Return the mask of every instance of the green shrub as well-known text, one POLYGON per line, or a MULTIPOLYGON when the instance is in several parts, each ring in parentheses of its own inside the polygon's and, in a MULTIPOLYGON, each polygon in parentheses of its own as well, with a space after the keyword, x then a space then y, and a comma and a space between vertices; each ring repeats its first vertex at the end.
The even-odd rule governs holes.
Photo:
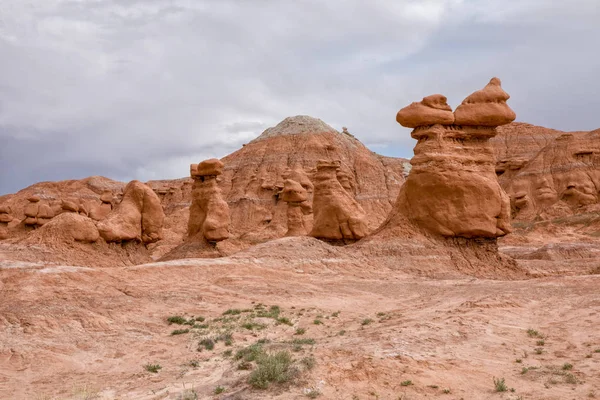
POLYGON ((169 324, 177 324, 182 325, 186 323, 187 321, 184 317, 177 315, 166 318, 168 323, 169 321, 169 324))
POLYGON ((189 333, 189 329, 176 329, 178 330, 173 330, 171 333, 171 335, 177 335, 189 333))
POLYGON ((271 383, 284 383, 289 381, 298 373, 292 366, 292 355, 287 351, 281 351, 274 354, 265 354, 257 359, 257 368, 251 373, 248 381, 253 388, 263 389, 267 389, 271 383))
POLYGON ((149 372, 154 373, 158 373, 159 370, 162 369, 162 365, 161 367, 160 364, 146 364, 145 366, 144 364, 144 369, 149 372))
POLYGON ((503 392, 507 391, 507 387, 505 383, 505 379, 503 378, 498 379, 494 377, 493 380, 496 392, 503 392))

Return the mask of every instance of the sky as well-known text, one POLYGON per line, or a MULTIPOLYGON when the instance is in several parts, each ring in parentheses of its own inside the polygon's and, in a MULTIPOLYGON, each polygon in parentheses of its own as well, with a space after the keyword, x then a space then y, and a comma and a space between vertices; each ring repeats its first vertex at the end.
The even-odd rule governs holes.
POLYGON ((394 121, 397 110, 430 94, 443 93, 454 108, 469 94, 485 86, 492 76, 500 77, 518 121, 564 130, 591 130, 600 128, 600 0, 549 1, 545 0, 356 0, 0 0, 0 195, 15 192, 38 181, 75 179, 98 174, 120 181, 180 178, 188 175, 190 163, 229 154, 290 115, 309 115, 321 119, 340 131, 343 125, 370 149, 384 155, 410 158, 415 144, 409 132, 394 121))

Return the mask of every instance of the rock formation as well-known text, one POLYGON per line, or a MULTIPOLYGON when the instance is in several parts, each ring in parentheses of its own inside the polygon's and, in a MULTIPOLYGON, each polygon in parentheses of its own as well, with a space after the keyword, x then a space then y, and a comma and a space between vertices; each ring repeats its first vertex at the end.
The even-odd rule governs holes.
POLYGON ((220 189, 217 183, 217 176, 222 175, 223 163, 217 159, 210 159, 197 164, 192 164, 190 168, 190 173, 194 181, 192 189, 192 202, 190 208, 190 214, 188 226, 188 237, 192 238, 200 236, 208 242, 216 242, 224 240, 229 237, 229 233, 230 217, 228 204, 223 200, 220 189))
POLYGON ((288 229, 285 236, 306 236, 310 230, 307 226, 308 224, 305 220, 305 215, 310 215, 312 212, 312 208, 309 202, 309 194, 306 188, 296 181, 291 179, 286 179, 283 187, 281 199, 288 204, 287 215, 287 225, 288 229))
MULTIPOLYGON (((418 140, 411 163, 413 167, 399 195, 396 208, 416 225, 435 235, 471 238, 481 237, 492 238, 502 236, 510 232, 510 200, 497 181, 494 155, 488 140, 496 134, 495 124, 509 123, 514 114, 506 103, 508 96, 501 88, 498 78, 493 78, 485 88, 468 96, 457 110, 454 125, 431 124, 429 110, 423 109, 422 113, 413 104, 400 111, 398 115, 404 115, 411 111, 410 126, 421 123, 412 131, 411 136, 418 140)), ((404 118, 398 118, 399 122, 404 122, 404 118)))
POLYGON ((397 122, 406 127, 413 128, 438 124, 445 125, 452 125, 455 118, 451 108, 447 103, 447 98, 439 93, 425 97, 421 102, 414 102, 410 105, 400 110, 397 114, 396 118, 397 122))
POLYGON ((79 211, 79 206, 77 202, 75 200, 71 199, 67 199, 67 200, 63 199, 61 204, 61 208, 62 212, 69 212, 78 213, 79 211))
POLYGON ((322 160, 317 163, 317 171, 314 178, 314 194, 313 203, 314 221, 310 236, 321 239, 330 240, 358 240, 367 234, 366 216, 361 206, 346 190, 337 179, 337 172, 341 166, 339 161, 332 162, 322 160))
POLYGON ((11 215, 11 207, 7 205, 0 205, 0 227, 5 227, 9 224, 8 223, 12 222, 13 218, 11 215))
POLYGON ((37 213, 38 215, 40 196, 35 195, 28 198, 29 203, 25 206, 24 213, 26 218, 23 221, 25 225, 30 226, 37 226, 37 213))
POLYGON ((105 219, 99 222, 97 226, 100 234, 107 242, 114 242, 129 241, 133 240, 145 243, 152 243, 158 241, 161 237, 161 232, 164 221, 165 215, 158 197, 150 187, 138 181, 135 180, 128 183, 125 188, 122 200, 108 215, 105 219))
MULTIPOLYGON (((275 126, 267 129, 258 137, 247 144, 241 149, 223 158, 225 166, 219 184, 231 211, 231 222, 230 231, 234 237, 241 237, 253 243, 260 242, 284 236, 287 231, 287 203, 280 199, 286 178, 306 186, 298 177, 286 176, 288 169, 308 176, 309 182, 316 172, 316 165, 319 160, 341 160, 343 184, 352 191, 355 198, 365 212, 367 225, 370 230, 375 229, 384 221, 396 198, 400 187, 404 181, 408 160, 380 156, 371 151, 349 133, 339 132, 319 119, 306 116, 293 116, 285 119, 275 126)), ((312 189, 307 189, 310 203, 312 203, 312 189)), ((309 215, 304 215, 305 224, 312 220, 309 215)))
POLYGON ((91 243, 96 242, 99 238, 99 233, 97 228, 93 221, 89 218, 72 212, 67 212, 56 217, 42 227, 37 234, 44 237, 46 241, 59 241, 68 243, 72 242, 91 243))
POLYGON ((100 198, 101 204, 96 204, 92 206, 90 210, 89 217, 96 221, 100 221, 104 219, 112 210, 112 191, 106 191, 102 193, 100 198))

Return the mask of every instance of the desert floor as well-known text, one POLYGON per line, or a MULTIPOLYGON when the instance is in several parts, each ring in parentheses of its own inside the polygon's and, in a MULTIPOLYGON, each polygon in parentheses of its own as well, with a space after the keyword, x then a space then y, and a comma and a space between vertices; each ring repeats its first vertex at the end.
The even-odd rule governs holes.
POLYGON ((90 268, 11 261, 9 251, 0 248, 0 399, 263 399, 300 399, 315 396, 331 399, 579 399, 600 397, 600 336, 598 332, 600 304, 600 275, 557 276, 515 281, 487 280, 471 278, 433 279, 382 269, 341 258, 293 254, 277 245, 295 239, 282 239, 251 253, 218 259, 193 259, 115 268, 90 268), (255 389, 247 381, 256 365, 235 358, 238 351, 262 340, 266 352, 289 350, 298 373, 287 383, 270 385, 268 389, 255 389), (196 325, 168 324, 167 317, 180 316, 196 325), (505 379, 506 391, 497 393, 494 379, 505 379), (147 364, 161 365, 155 374, 144 369, 147 364), (208 338, 216 342, 212 350, 203 345, 208 338), (171 335, 176 329, 190 329, 188 333, 171 335))

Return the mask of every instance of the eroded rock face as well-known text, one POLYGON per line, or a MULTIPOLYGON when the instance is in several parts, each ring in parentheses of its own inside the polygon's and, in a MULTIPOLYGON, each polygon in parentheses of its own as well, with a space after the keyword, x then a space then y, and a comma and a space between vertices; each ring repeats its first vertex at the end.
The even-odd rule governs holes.
POLYGON ((165 216, 159 198, 150 187, 138 181, 135 180, 128 183, 125 188, 122 200, 108 215, 105 219, 99 222, 97 226, 100 234, 107 242, 117 242, 134 240, 146 243, 151 243, 157 241, 161 238, 161 232, 165 216))
MULTIPOLYGON (((510 232, 510 199, 499 185, 496 175, 494 153, 487 140, 496 135, 495 126, 510 122, 515 116, 506 103, 509 96, 501 89, 499 80, 495 77, 484 89, 469 96, 457 110, 454 125, 431 124, 425 119, 410 135, 419 141, 415 148, 415 155, 411 161, 412 169, 399 195, 396 208, 417 226, 433 234, 448 237, 475 238, 479 237, 492 238, 502 236, 510 232)), ((413 108, 412 104, 398 113, 413 108)))
POLYGON ((341 240, 345 239, 358 240, 367 234, 366 216, 362 208, 358 203, 344 188, 337 179, 337 172, 341 166, 338 160, 333 162, 321 160, 317 164, 317 171, 314 178, 314 194, 313 203, 314 221, 310 236, 321 239, 330 240, 341 240))
POLYGON ((100 197, 101 204, 96 204, 92 206, 89 213, 89 217, 96 221, 100 221, 107 217, 112 210, 112 191, 104 191, 100 197))
POLYGON ((13 218, 11 215, 12 210, 10 206, 6 205, 0 205, 0 227, 5 226, 13 220, 13 218))
POLYGON ((210 159, 197 164, 192 164, 190 168, 191 175, 194 180, 192 188, 192 203, 190 207, 190 214, 188 226, 188 237, 192 238, 200 236, 208 242, 217 242, 229 238, 229 227, 230 223, 229 206, 222 198, 221 191, 217 183, 217 176, 222 174, 223 164, 219 159, 210 159))
POLYGON ((64 242, 74 242, 91 243, 96 242, 99 238, 99 233, 97 228, 93 221, 89 218, 76 213, 68 212, 60 215, 54 218, 46 224, 40 229, 40 233, 50 240, 60 240, 64 242))
POLYGON ((286 232, 286 236, 306 236, 310 230, 308 224, 305 220, 305 215, 309 215, 312 214, 312 207, 309 201, 309 194, 306 188, 301 185, 300 183, 290 179, 285 179, 284 186, 282 192, 282 200, 288 203, 287 215, 288 221, 288 231, 286 232))
POLYGON ((500 171, 499 180, 511 198, 513 218, 521 221, 546 220, 588 212, 595 212, 599 210, 600 202, 600 130, 591 132, 581 132, 563 133, 554 137, 520 168, 514 171, 500 171))

